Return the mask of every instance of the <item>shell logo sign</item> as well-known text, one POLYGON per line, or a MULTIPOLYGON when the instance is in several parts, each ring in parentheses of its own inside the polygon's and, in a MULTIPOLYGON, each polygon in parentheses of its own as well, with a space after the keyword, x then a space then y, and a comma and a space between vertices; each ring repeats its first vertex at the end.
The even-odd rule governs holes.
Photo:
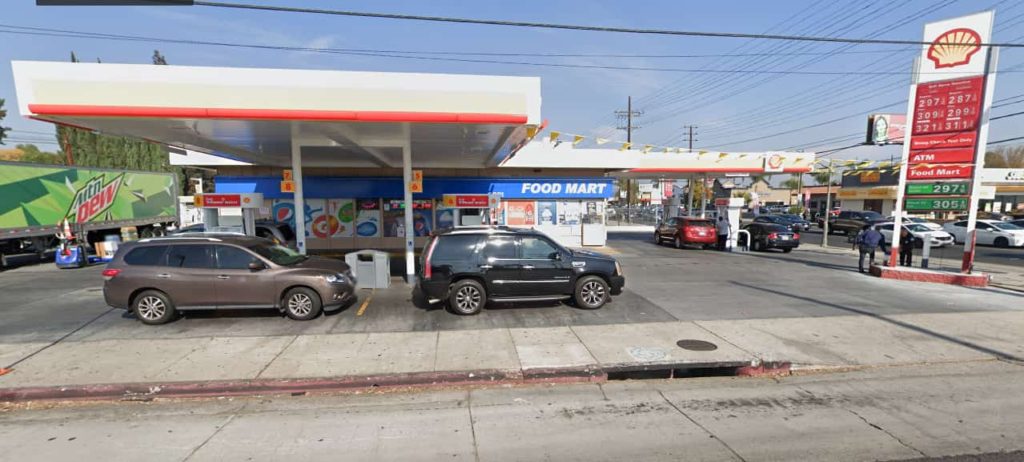
POLYGON ((982 39, 976 31, 966 28, 956 28, 941 34, 930 46, 927 51, 927 56, 934 64, 936 69, 957 67, 969 63, 971 59, 981 48, 982 39))
POLYGON ((783 172, 784 169, 783 166, 785 159, 785 157, 781 155, 776 153, 777 154, 771 154, 765 157, 764 164, 764 171, 768 173, 776 173, 783 172))

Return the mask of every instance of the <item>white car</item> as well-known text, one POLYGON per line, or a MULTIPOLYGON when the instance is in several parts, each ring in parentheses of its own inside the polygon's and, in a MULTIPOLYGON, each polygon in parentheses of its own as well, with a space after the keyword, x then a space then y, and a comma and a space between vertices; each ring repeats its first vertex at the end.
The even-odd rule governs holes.
MULTIPOLYGON (((998 247, 1024 247, 1024 228, 1006 222, 994 220, 977 220, 976 243, 982 245, 992 245, 998 247)), ((964 242, 966 238, 966 230, 967 220, 953 222, 947 223, 943 226, 944 230, 953 235, 956 243, 960 244, 964 242)))
MULTIPOLYGON (((903 228, 910 232, 918 241, 925 242, 926 238, 930 241, 930 247, 936 248, 954 244, 954 238, 951 234, 941 230, 937 231, 933 230, 922 224, 914 223, 903 224, 903 228)), ((891 244, 893 241, 893 223, 883 223, 875 225, 875 229, 879 231, 884 237, 886 242, 891 244)))
MULTIPOLYGON (((902 221, 907 224, 912 223, 922 225, 931 230, 936 231, 943 231, 943 226, 937 223, 928 220, 924 218, 914 217, 908 216, 904 216, 902 221)), ((885 221, 890 223, 894 221, 894 217, 890 217, 885 221)))

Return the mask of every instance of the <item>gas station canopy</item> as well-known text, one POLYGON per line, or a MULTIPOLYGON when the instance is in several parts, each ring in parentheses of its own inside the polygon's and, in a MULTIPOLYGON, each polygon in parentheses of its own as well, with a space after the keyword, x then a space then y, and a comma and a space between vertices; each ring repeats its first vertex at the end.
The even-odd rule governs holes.
POLYGON ((511 155, 526 139, 526 126, 540 124, 540 78, 466 75, 107 64, 39 62, 13 62, 20 112, 27 117, 113 134, 139 137, 190 150, 212 153, 248 163, 283 166, 291 164, 293 144, 299 146, 305 166, 402 167, 402 148, 412 151, 414 166, 476 168, 496 165, 511 155))

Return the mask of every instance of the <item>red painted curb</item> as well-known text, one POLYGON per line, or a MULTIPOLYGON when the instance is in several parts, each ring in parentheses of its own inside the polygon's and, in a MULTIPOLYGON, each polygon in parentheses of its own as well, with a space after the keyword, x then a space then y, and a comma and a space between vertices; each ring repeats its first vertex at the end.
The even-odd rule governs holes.
POLYGON ((787 362, 769 362, 767 363, 762 363, 757 366, 746 366, 737 368, 736 373, 737 376, 753 377, 791 375, 791 363, 787 362))
POLYGON ((990 276, 982 273, 970 274, 955 273, 914 268, 871 266, 871 274, 884 279, 889 279, 920 282, 936 283, 969 287, 987 287, 990 282, 990 276))

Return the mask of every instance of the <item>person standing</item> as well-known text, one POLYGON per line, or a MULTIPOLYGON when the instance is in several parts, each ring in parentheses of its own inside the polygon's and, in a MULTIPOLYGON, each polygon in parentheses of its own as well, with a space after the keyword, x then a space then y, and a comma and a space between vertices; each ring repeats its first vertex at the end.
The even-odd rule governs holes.
POLYGON ((858 269, 860 273, 865 273, 864 264, 865 257, 869 257, 869 268, 874 265, 875 257, 875 253, 878 247, 882 247, 883 252, 888 253, 885 248, 884 236, 878 231, 869 225, 865 225, 855 238, 854 248, 859 249, 858 269))
POLYGON ((717 229, 717 249, 725 252, 731 229, 729 221, 723 216, 719 215, 716 227, 717 229))
POLYGON ((912 266, 913 249, 915 245, 916 238, 905 228, 903 228, 900 233, 899 254, 899 259, 900 265, 909 267, 912 266))

